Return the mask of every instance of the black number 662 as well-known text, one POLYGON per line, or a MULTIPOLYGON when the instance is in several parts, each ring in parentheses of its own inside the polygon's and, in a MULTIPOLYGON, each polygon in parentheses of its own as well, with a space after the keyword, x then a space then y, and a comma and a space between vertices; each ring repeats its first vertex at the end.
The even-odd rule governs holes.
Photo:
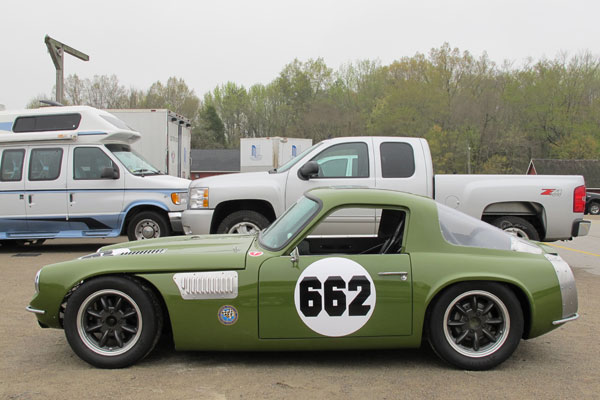
MULTIPOLYGON (((332 276, 327 278, 323 285, 317 277, 311 276, 307 276, 301 281, 299 286, 300 308, 303 315, 307 317, 317 317, 324 307, 328 315, 333 317, 340 316, 346 311, 346 295, 343 289, 346 289, 346 282, 339 276, 332 276), (321 296, 321 290, 324 285, 323 294, 321 296)), ((371 287, 370 282, 364 275, 358 275, 352 277, 347 286, 348 291, 360 291, 348 307, 348 316, 363 316, 367 314, 372 306, 363 304, 371 294, 371 287)))

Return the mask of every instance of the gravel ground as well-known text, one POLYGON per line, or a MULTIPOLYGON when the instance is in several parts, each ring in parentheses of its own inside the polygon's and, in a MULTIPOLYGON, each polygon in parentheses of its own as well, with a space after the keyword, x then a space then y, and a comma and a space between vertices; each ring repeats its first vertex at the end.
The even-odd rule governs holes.
POLYGON ((26 312, 25 308, 33 294, 33 276, 42 265, 74 258, 94 251, 99 247, 119 240, 50 241, 40 248, 14 249, 0 248, 0 302, 4 309, 0 317, 0 399, 61 399, 78 398, 101 399, 111 398, 126 399, 239 399, 250 398, 279 399, 283 398, 374 399, 422 398, 439 399, 485 398, 490 399, 539 398, 557 399, 568 398, 600 398, 600 344, 598 338, 600 299, 600 217, 591 217, 594 221, 590 235, 570 242, 555 243, 561 254, 574 268, 578 288, 580 319, 546 335, 529 341, 521 341, 519 348, 509 360, 492 371, 472 372, 457 370, 441 362, 426 345, 417 350, 344 352, 260 353, 175 352, 169 342, 163 341, 147 359, 135 366, 122 370, 101 370, 93 368, 74 355, 61 330, 40 329, 33 315, 26 312))

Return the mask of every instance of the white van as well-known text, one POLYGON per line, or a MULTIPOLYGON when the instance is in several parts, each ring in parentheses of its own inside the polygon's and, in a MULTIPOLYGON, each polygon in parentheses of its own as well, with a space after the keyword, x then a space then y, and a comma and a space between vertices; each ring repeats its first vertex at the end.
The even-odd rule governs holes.
POLYGON ((5 245, 7 240, 38 244, 50 238, 113 237, 125 234, 132 240, 155 238, 182 231, 181 215, 187 204, 188 180, 162 174, 139 155, 131 151, 130 144, 139 139, 141 135, 107 112, 86 106, 50 107, 33 110, 0 112, 0 239, 5 245))

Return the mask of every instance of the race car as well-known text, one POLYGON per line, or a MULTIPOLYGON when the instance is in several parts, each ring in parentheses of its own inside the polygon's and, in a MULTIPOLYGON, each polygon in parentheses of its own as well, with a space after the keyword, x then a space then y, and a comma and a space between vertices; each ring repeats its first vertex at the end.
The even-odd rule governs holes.
POLYGON ((78 357, 99 368, 120 368, 132 365, 150 353, 164 332, 171 334, 176 350, 233 351, 276 351, 416 348, 426 340, 442 359, 461 369, 478 370, 493 368, 511 356, 521 340, 537 337, 577 318, 577 293, 573 273, 567 264, 551 247, 512 236, 494 227, 427 198, 401 192, 359 188, 321 188, 308 191, 267 229, 255 235, 215 235, 172 237, 110 245, 75 260, 43 267, 35 277, 36 292, 27 309, 35 314, 41 327, 63 328, 68 342, 78 357), (362 228, 344 229, 349 216, 362 218, 362 228))

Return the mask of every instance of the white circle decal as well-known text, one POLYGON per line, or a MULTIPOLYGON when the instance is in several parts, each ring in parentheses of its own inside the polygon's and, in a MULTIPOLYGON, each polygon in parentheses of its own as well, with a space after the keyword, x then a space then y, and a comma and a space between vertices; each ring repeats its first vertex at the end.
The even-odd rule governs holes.
POLYGON ((301 319, 311 330, 322 335, 333 337, 338 337, 351 334, 362 328, 370 318, 374 310, 376 302, 376 292, 374 283, 366 269, 356 262, 345 258, 333 257, 319 260, 309 265, 301 274, 295 287, 294 298, 296 309, 301 319))

